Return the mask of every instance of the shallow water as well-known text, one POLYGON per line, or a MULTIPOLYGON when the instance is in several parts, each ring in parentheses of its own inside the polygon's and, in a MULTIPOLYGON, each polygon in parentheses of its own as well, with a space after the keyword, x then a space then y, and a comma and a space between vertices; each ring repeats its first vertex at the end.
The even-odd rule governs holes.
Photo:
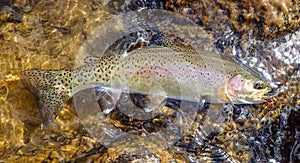
MULTIPOLYGON (((300 32, 297 28, 293 31, 284 33, 277 37, 271 38, 258 37, 254 30, 246 30, 241 33, 235 33, 225 21, 224 28, 212 23, 208 28, 205 23, 200 26, 187 24, 193 21, 184 20, 184 16, 191 17, 192 14, 180 16, 173 14, 156 17, 157 21, 150 19, 146 16, 139 15, 141 19, 132 19, 133 17, 124 15, 126 19, 117 19, 118 15, 126 11, 140 9, 142 5, 151 8, 160 8, 166 4, 159 1, 136 1, 127 2, 119 1, 41 1, 30 2, 20 1, 1 3, 0 40, 1 47, 0 64, 1 69, 0 76, 0 160, 5 162, 26 161, 58 161, 62 162, 78 160, 115 161, 149 160, 165 162, 169 161, 184 162, 201 162, 209 160, 216 161, 225 160, 233 162, 273 162, 299 161, 299 131, 300 87, 299 83, 300 73, 299 67, 300 61, 300 32), (71 69, 83 63, 83 59, 87 54, 84 47, 96 55, 101 54, 119 39, 126 45, 130 40, 132 44, 138 38, 143 38, 147 40, 147 32, 142 32, 137 36, 131 34, 146 27, 159 30, 182 39, 198 48, 203 48, 232 58, 260 72, 271 82, 275 92, 281 92, 269 101, 260 105, 241 105, 233 107, 229 104, 224 106, 204 104, 194 113, 187 108, 195 108, 193 103, 180 104, 180 101, 169 100, 166 107, 160 110, 163 114, 152 119, 145 120, 137 120, 129 117, 121 111, 114 110, 109 117, 102 115, 83 120, 72 104, 65 107, 60 113, 55 123, 48 126, 42 126, 35 97, 22 86, 17 75, 18 71, 26 69, 71 69), (96 40, 101 37, 99 44, 92 50, 88 43, 96 40), (120 36, 117 31, 137 23, 143 26, 134 26, 127 29, 120 36), (100 30, 103 23, 109 24, 104 32, 100 30), (95 128, 85 126, 97 121, 95 128), (176 21, 177 17, 185 21, 181 24, 176 21), (120 39, 125 35, 129 39, 120 39), (103 142, 101 136, 106 137, 103 142)), ((180 11, 193 11, 184 4, 178 7, 180 11)), ((112 47, 114 51, 120 47, 112 47)), ((139 96, 133 96, 139 101, 139 96)))

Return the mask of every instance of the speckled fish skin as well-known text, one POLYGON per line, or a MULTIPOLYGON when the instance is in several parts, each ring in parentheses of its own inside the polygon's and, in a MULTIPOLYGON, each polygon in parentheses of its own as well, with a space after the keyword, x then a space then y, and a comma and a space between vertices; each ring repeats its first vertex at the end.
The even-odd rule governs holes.
MULTIPOLYGON (((203 51, 199 54, 187 48, 151 47, 147 47, 134 50, 125 57, 121 55, 109 56, 105 56, 101 58, 94 58, 87 60, 85 64, 72 71, 70 70, 49 71, 43 70, 27 70, 20 73, 21 80, 25 87, 26 87, 39 98, 39 105, 41 117, 46 125, 54 121, 60 110, 71 97, 77 92, 84 89, 99 86, 111 87, 123 91, 146 94, 150 92, 152 87, 159 87, 163 89, 168 97, 183 100, 190 100, 194 97, 189 97, 189 95, 195 95, 201 97, 209 97, 210 102, 221 102, 228 101, 232 103, 239 103, 237 99, 241 98, 250 99, 250 103, 260 103, 261 97, 257 96, 258 101, 253 100, 247 96, 243 96, 239 94, 229 95, 225 89, 230 79, 238 74, 244 79, 251 81, 261 81, 264 83, 262 93, 267 93, 269 90, 266 85, 264 79, 246 67, 226 58, 212 54, 211 52, 203 51)), ((247 103, 247 100, 240 101, 247 103)))

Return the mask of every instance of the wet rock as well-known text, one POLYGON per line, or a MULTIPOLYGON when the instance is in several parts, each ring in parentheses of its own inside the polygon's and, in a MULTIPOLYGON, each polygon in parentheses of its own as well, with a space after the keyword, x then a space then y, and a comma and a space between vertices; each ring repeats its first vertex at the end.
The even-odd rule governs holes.
POLYGON ((3 6, 0 10, 0 20, 6 22, 16 22, 20 23, 22 21, 22 17, 21 14, 16 11, 8 6, 3 6))
POLYGON ((216 0, 194 1, 185 0, 181 1, 171 1, 167 0, 164 7, 168 10, 178 12, 187 16, 196 22, 200 20, 203 25, 208 29, 225 29, 228 27, 232 27, 236 33, 248 33, 253 30, 253 33, 261 37, 273 37, 287 33, 299 29, 300 25, 299 24, 300 19, 299 14, 300 8, 299 6, 300 2, 298 1, 287 0, 281 1, 274 1, 270 0, 266 1, 236 1, 216 0))

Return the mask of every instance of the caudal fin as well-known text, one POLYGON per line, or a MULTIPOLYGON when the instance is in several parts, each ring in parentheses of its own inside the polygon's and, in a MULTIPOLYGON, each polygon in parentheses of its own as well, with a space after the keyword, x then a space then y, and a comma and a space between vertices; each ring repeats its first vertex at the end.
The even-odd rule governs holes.
POLYGON ((60 78, 65 78, 66 72, 58 71, 35 70, 27 70, 19 73, 20 78, 24 87, 28 89, 32 93, 35 95, 38 100, 39 110, 43 121, 45 125, 54 122, 56 117, 61 109, 64 105, 66 101, 70 98, 66 92, 68 90, 64 86, 64 84, 60 78))

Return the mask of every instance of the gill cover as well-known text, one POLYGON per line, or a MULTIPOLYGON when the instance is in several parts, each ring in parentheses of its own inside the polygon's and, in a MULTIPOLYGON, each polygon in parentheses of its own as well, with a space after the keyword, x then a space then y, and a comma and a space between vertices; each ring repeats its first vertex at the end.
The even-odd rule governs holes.
POLYGON ((238 74, 229 79, 226 83, 225 88, 225 93, 230 102, 237 104, 256 104, 264 102, 264 98, 266 93, 270 92, 270 88, 266 82, 258 79, 249 79, 240 74, 238 74))

